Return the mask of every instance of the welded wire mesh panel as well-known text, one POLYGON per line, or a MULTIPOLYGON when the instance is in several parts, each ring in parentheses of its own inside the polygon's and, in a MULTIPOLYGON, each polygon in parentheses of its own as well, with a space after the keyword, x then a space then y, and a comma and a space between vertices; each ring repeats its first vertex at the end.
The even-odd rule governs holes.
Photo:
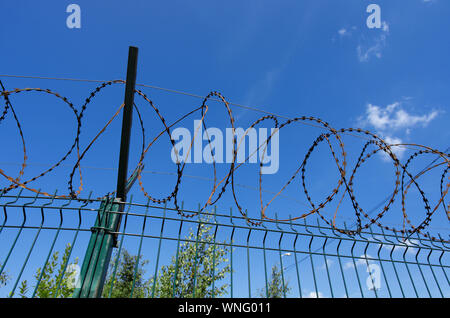
MULTIPOLYGON (((104 211, 122 214, 121 227, 109 233, 114 235, 116 243, 103 288, 103 297, 338 297, 450 297, 448 241, 441 237, 439 241, 416 234, 406 239, 393 232, 384 232, 377 227, 352 236, 340 233, 319 221, 313 224, 302 221, 288 222, 266 221, 259 226, 251 225, 248 219, 235 215, 232 210, 224 211, 217 209, 206 210, 192 217, 180 216, 177 210, 146 203, 127 203, 123 212, 104 211)), ((0 197, 0 297, 71 297, 79 282, 80 267, 92 233, 100 229, 94 226, 100 215, 101 199, 74 200, 40 196, 27 196, 20 192, 0 197)), ((193 215, 193 211, 183 210, 185 215, 193 215)))

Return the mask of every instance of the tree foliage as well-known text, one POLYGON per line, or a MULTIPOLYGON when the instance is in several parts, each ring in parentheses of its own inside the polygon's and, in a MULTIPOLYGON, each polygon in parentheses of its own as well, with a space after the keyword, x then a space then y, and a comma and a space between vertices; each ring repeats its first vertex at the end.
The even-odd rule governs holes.
MULTIPOLYGON (((231 270, 226 257, 228 249, 219 243, 214 244, 214 233, 212 233, 212 227, 205 224, 209 219, 202 219, 198 226, 190 231, 179 246, 179 250, 172 257, 171 264, 162 266, 155 278, 145 279, 145 266, 150 261, 143 259, 142 255, 131 255, 125 248, 120 253, 116 252, 111 261, 102 294, 103 297, 123 298, 136 297, 134 298, 155 297, 159 298, 182 297, 186 298, 191 297, 205 298, 223 296, 226 292, 228 285, 220 282, 231 270)), ((55 297, 64 298, 71 297, 75 289, 75 275, 74 266, 78 263, 78 258, 73 264, 68 264, 71 248, 69 243, 65 249, 61 259, 58 251, 54 252, 44 269, 38 268, 34 276, 38 285, 35 296, 41 298, 48 298, 55 297)), ((19 287, 18 293, 19 297, 27 297, 30 289, 28 281, 24 279, 19 287)), ((5 275, 0 282, 6 284, 7 277, 5 275)))
MULTIPOLYGON (((6 285, 10 279, 10 277, 6 271, 3 271, 0 275, 0 287, 1 287, 6 285)), ((1 269, 2 265, 0 262, 0 267, 1 269)))
MULTIPOLYGON (((38 268, 34 276, 34 277, 39 284, 36 291, 35 297, 42 298, 50 298, 54 297, 61 298, 68 298, 72 296, 75 288, 76 264, 78 263, 78 259, 74 259, 74 263, 68 264, 71 248, 71 244, 67 244, 60 262, 59 260, 59 251, 54 252, 44 268, 44 270, 38 268)), ((29 289, 27 280, 23 280, 19 288, 19 296, 24 297, 25 298, 29 289)))
POLYGON ((214 245, 214 236, 211 232, 212 227, 204 225, 204 219, 195 231, 191 229, 188 235, 180 245, 178 253, 172 256, 172 262, 168 265, 162 266, 156 278, 152 277, 147 280, 143 277, 145 273, 144 266, 149 262, 141 257, 130 255, 127 250, 122 251, 120 256, 116 255, 111 263, 105 286, 103 290, 103 297, 130 297, 133 289, 132 297, 155 297, 160 298, 183 297, 196 297, 203 298, 222 295, 226 292, 227 284, 216 285, 230 272, 230 265, 225 265, 227 250, 219 245, 214 245), (135 265, 139 262, 139 266, 135 265), (114 271, 115 276, 113 281, 114 271))
POLYGON ((147 289, 148 282, 144 278, 145 271, 144 267, 148 262, 148 260, 144 260, 142 256, 134 255, 130 255, 126 249, 123 249, 119 256, 117 252, 110 263, 109 272, 103 290, 103 297, 122 298, 127 298, 131 297, 136 298, 142 298, 147 297, 148 293, 147 294, 148 288, 147 289), (135 266, 138 264, 139 262, 139 266, 135 266))
POLYGON ((22 298, 27 298, 27 296, 29 288, 28 284, 26 280, 25 280, 23 281, 22 281, 20 286, 19 287, 19 296, 22 298))
POLYGON ((267 289, 260 290, 260 296, 266 298, 282 298, 290 292, 291 288, 286 280, 283 285, 283 282, 281 270, 279 269, 277 265, 272 266, 271 275, 270 279, 267 284, 267 289))
POLYGON ((173 256, 171 264, 167 266, 163 266, 157 276, 156 283, 152 278, 151 285, 155 284, 155 292, 153 296, 163 298, 178 297, 182 297, 186 298, 191 297, 206 298, 224 295, 228 286, 227 284, 217 285, 231 270, 226 258, 227 252, 227 248, 217 244, 213 244, 214 240, 214 235, 211 231, 212 227, 204 224, 208 219, 204 219, 199 225, 195 234, 191 228, 191 230, 184 242, 180 246, 178 255, 173 256))

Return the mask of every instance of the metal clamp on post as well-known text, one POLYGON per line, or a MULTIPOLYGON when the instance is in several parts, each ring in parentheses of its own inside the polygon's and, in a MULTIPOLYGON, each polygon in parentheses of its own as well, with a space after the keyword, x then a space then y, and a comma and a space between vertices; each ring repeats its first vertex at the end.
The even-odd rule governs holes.
MULTIPOLYGON (((117 222, 113 231, 110 231, 113 237, 113 247, 116 248, 118 247, 118 236, 120 228, 121 222, 119 222, 121 221, 117 222)), ((121 198, 114 198, 113 204, 118 207, 117 210, 116 214, 121 214, 124 210, 125 202, 123 202, 121 198)), ((121 219, 121 215, 119 215, 119 219, 121 219)))

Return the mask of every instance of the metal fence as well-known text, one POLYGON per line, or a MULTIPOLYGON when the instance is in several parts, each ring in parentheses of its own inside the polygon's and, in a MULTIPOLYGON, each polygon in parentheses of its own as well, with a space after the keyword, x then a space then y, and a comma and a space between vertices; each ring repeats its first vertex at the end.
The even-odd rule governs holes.
MULTIPOLYGON (((109 231, 116 241, 108 272, 102 293, 103 297, 116 297, 115 289, 123 278, 121 255, 126 251, 133 258, 128 297, 370 297, 450 297, 448 256, 450 249, 446 240, 437 242, 418 234, 405 240, 392 232, 385 232, 375 227, 353 236, 339 233, 320 223, 266 221, 260 226, 250 225, 244 217, 234 215, 232 210, 215 209, 189 217, 181 217, 175 209, 155 205, 134 203, 131 196, 123 211, 103 211, 107 214, 123 214, 120 228, 109 231), (166 291, 162 293, 162 284, 166 284, 166 291), (184 289, 182 284, 194 285, 184 289)), ((0 220, 0 297, 70 297, 82 286, 83 269, 76 265, 81 263, 94 233, 101 234, 99 223, 101 199, 74 200, 51 197, 23 195, 21 192, 0 196, 1 215, 0 220), (55 267, 55 252, 64 252, 65 256, 55 267), (67 287, 66 278, 72 276, 75 285, 67 287), (41 293, 44 288, 52 289, 52 293, 41 293)), ((195 211, 182 210, 186 215, 195 211)))

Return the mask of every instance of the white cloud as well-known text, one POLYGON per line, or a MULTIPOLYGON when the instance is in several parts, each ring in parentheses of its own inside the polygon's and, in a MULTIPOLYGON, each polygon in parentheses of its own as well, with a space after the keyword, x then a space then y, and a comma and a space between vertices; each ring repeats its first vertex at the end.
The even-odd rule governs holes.
MULTIPOLYGON (((420 244, 420 241, 416 239, 405 239, 396 244, 395 246, 391 244, 383 243, 382 248, 390 252, 391 252, 393 248, 395 253, 395 251, 400 251, 404 252, 407 246, 408 248, 407 253, 411 253, 412 254, 417 252, 418 250, 417 246, 420 244)), ((382 236, 376 235, 375 238, 380 241, 384 241, 385 240, 382 236)), ((382 245, 378 244, 378 247, 382 245)))
POLYGON ((348 35, 349 33, 349 31, 345 28, 340 28, 342 29, 338 30, 338 34, 341 36, 348 35))
POLYGON ((366 110, 366 122, 378 130, 383 131, 390 130, 407 129, 419 125, 426 127, 438 115, 438 111, 433 111, 428 114, 422 115, 420 116, 411 114, 401 108, 401 102, 396 102, 383 108, 372 104, 368 104, 366 110))
POLYGON ((318 293, 314 292, 311 292, 307 294, 306 298, 324 298, 323 292, 322 294, 320 291, 318 293))
MULTIPOLYGON (((356 266, 360 266, 364 265, 367 266, 367 262, 371 265, 374 261, 370 259, 374 258, 369 254, 364 255, 363 253, 355 262, 356 266), (367 260, 366 259, 367 257, 367 260)), ((344 270, 351 269, 355 267, 353 261, 349 261, 344 264, 344 270)))
POLYGON ((357 52, 358 58, 360 62, 365 62, 369 61, 372 56, 374 56, 379 59, 382 57, 382 51, 386 45, 387 37, 389 34, 389 26, 387 22, 383 21, 380 29, 382 33, 369 42, 369 44, 364 45, 360 43, 357 47, 357 52))
MULTIPOLYGON (((403 108, 401 102, 395 102, 384 107, 374 105, 369 103, 366 107, 365 115, 360 117, 358 120, 358 124, 364 127, 370 127, 375 129, 377 134, 389 145, 402 144, 403 142, 402 138, 395 136, 399 133, 410 135, 414 128, 419 127, 427 127, 429 123, 437 117, 440 111, 433 110, 427 114, 419 115, 411 114, 403 108)), ((394 146, 390 148, 398 158, 401 159, 406 151, 406 148, 399 146, 394 146)), ((390 157, 383 151, 380 151, 383 160, 389 161, 390 157)))
POLYGON ((331 42, 336 42, 337 39, 351 38, 355 32, 356 32, 357 28, 356 26, 344 26, 346 27, 342 27, 336 31, 337 34, 334 34, 331 40, 333 41, 331 42))
MULTIPOLYGON (((385 138, 384 136, 384 140, 390 147, 391 145, 391 150, 395 155, 398 159, 399 159, 403 158, 404 154, 405 153, 407 149, 403 147, 399 146, 394 146, 397 144, 402 144, 403 142, 400 138, 387 136, 385 138)), ((390 156, 384 151, 379 152, 381 155, 383 160, 388 162, 392 160, 390 156)))
POLYGON ((382 56, 382 49, 385 47, 386 43, 386 37, 385 35, 381 35, 380 37, 375 39, 374 44, 366 48, 362 45, 361 44, 357 46, 357 50, 358 58, 360 62, 366 62, 370 60, 371 56, 376 56, 379 60, 382 56))
MULTIPOLYGON (((388 36, 390 31, 390 26, 386 21, 382 21, 380 27, 376 29, 370 30, 368 34, 364 34, 362 31, 356 32, 358 27, 354 26, 348 27, 343 27, 338 30, 337 33, 340 38, 350 38, 355 34, 359 34, 358 36, 356 48, 358 60, 361 62, 367 62, 373 57, 380 59, 382 56, 382 50, 386 47, 387 41, 388 36)), ((333 37, 332 39, 334 43, 337 39, 333 37)))
POLYGON ((350 269, 355 267, 353 263, 351 262, 346 262, 344 265, 344 270, 350 269))
MULTIPOLYGON (((326 260, 326 265, 328 266, 328 270, 331 267, 334 262, 333 260, 329 259, 326 260)), ((326 269, 325 262, 320 266, 320 269, 324 269, 324 270, 326 269)))
MULTIPOLYGON (((416 254, 418 250, 417 247, 417 246, 419 242, 416 240, 405 240, 401 242, 404 245, 395 245, 394 249, 394 253, 396 251, 400 251, 403 253, 406 249, 408 246, 408 250, 405 252, 411 254, 416 254)), ((392 251, 393 245, 386 245, 386 244, 382 247, 389 251, 392 251)))

